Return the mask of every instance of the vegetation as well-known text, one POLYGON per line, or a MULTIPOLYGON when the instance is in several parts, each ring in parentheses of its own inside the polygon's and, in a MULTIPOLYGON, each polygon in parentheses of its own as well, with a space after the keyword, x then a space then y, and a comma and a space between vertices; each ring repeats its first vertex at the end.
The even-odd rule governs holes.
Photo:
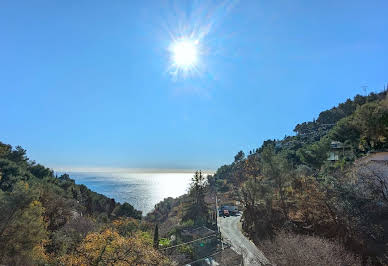
POLYGON ((93 192, 83 185, 78 185, 66 174, 55 178, 53 171, 28 159, 25 150, 20 147, 13 148, 0 142, 0 264, 13 265, 142 265, 157 265, 169 263, 165 257, 155 250, 152 246, 152 225, 141 221, 141 212, 135 209, 128 203, 121 204, 100 194, 93 192))
MULTIPOLYGON (((162 232, 164 236, 178 236, 187 221, 201 225, 200 217, 209 222, 206 216, 205 206, 212 206, 208 200, 215 191, 224 202, 239 201, 243 206, 243 230, 257 244, 271 248, 263 248, 269 258, 279 265, 356 265, 363 264, 386 265, 388 256, 387 228, 388 213, 387 190, 388 184, 387 165, 362 159, 368 153, 388 150, 388 104, 387 91, 379 93, 356 97, 320 114, 318 119, 300 124, 295 127, 296 136, 286 136, 281 140, 267 140, 259 147, 248 152, 248 157, 242 150, 237 153, 232 163, 220 167, 214 175, 208 176, 206 182, 197 173, 190 190, 188 194, 176 199, 169 198, 155 206, 155 210, 147 216, 147 219, 160 222, 160 228, 171 228, 162 232), (328 162, 328 155, 332 150, 332 142, 340 143, 339 156, 338 160, 328 162), (197 208, 197 202, 204 208, 197 208), (199 201, 195 195, 201 195, 199 201)), ((191 247, 185 252, 195 257, 195 250, 191 247)))
POLYGON ((157 244, 160 250, 167 249, 163 252, 168 255, 168 257, 179 265, 183 265, 190 262, 195 261, 216 252, 219 247, 219 240, 215 232, 211 233, 211 229, 215 229, 215 214, 211 210, 209 205, 214 206, 214 201, 211 201, 213 205, 209 204, 208 199, 210 188, 207 182, 207 178, 203 175, 201 171, 197 171, 192 178, 188 193, 176 199, 168 198, 156 205, 154 210, 146 216, 146 220, 158 224, 158 229, 155 228, 154 240, 155 246, 157 244), (200 240, 205 236, 201 234, 208 234, 205 239, 200 240), (163 236, 158 242, 159 235, 163 236), (201 241, 192 241, 197 239, 201 241))
POLYGON ((154 235, 153 244, 154 248, 156 248, 156 250, 159 246, 159 237, 158 228, 158 224, 155 225, 154 235))
MULTIPOLYGON (((295 128, 296 136, 286 136, 281 140, 267 140, 260 146, 249 151, 247 157, 243 151, 239 151, 231 164, 222 166, 205 181, 199 182, 199 191, 208 207, 213 206, 209 199, 213 193, 217 192, 223 203, 237 201, 243 205, 243 230, 258 245, 264 244, 272 249, 264 249, 275 263, 282 265, 339 265, 355 265, 369 263, 377 265, 387 265, 388 254, 386 237, 387 233, 388 208, 387 199, 388 176, 387 171, 388 165, 362 160, 368 153, 388 150, 388 106, 387 91, 365 96, 359 95, 329 110, 322 112, 316 120, 299 124, 295 128), (328 162, 328 154, 332 151, 332 141, 341 143, 338 160, 328 162), (298 241, 301 245, 300 250, 296 251, 298 241), (315 248, 309 248, 310 243, 315 248)), ((198 215, 205 217, 206 213, 195 208, 196 186, 192 186, 189 193, 177 199, 168 198, 155 206, 155 210, 146 216, 148 220, 160 222, 160 228, 170 228, 162 231, 164 236, 178 235, 184 226, 183 221, 187 220, 193 223, 198 215)))
POLYGON ((214 202, 212 196, 216 191, 222 200, 239 201, 243 206, 243 230, 256 244, 261 245, 269 258, 279 265, 352 265, 365 264, 386 265, 388 261, 388 245, 386 237, 388 230, 388 185, 387 164, 363 159, 368 153, 388 150, 388 98, 385 92, 356 97, 320 114, 316 120, 299 124, 295 128, 296 136, 286 136, 281 140, 268 140, 245 155, 244 151, 239 151, 231 164, 220 167, 214 175, 205 177, 200 171, 195 173, 188 194, 175 199, 169 197, 156 205, 155 210, 147 215, 145 221, 141 221, 141 213, 128 203, 120 204, 81 185, 77 185, 67 174, 55 177, 53 171, 28 159, 24 149, 0 143, 0 263, 15 265, 150 265, 169 264, 167 259, 159 250, 175 245, 179 246, 162 252, 177 261, 191 261, 204 256, 218 245, 216 237, 188 245, 178 245, 193 240, 188 230, 205 225, 210 228, 214 225, 214 214, 210 208, 214 202), (333 161, 328 161, 328 153, 332 152, 332 142, 341 144, 336 151, 339 157, 333 161))
POLYGON ((360 158, 372 152, 388 150, 388 104, 387 91, 365 96, 358 96, 320 114, 317 120, 300 124, 295 127, 296 136, 287 136, 281 140, 266 140, 261 147, 251 150, 246 158, 241 150, 236 156, 232 164, 220 167, 213 176, 208 177, 208 182, 212 189, 230 195, 244 205, 243 229, 252 240, 258 244, 266 240, 272 240, 278 251, 286 252, 282 256, 296 256, 294 262, 284 257, 276 264, 291 265, 310 265, 315 263, 307 257, 305 262, 299 260, 292 246, 286 248, 287 243, 278 241, 283 235, 282 230, 288 230, 292 236, 288 238, 291 242, 297 239, 328 247, 321 255, 316 252, 314 256, 334 256, 326 265, 334 265, 344 259, 342 264, 347 264, 348 259, 336 256, 332 249, 342 250, 342 246, 361 257, 363 264, 367 262, 378 265, 384 265, 388 263, 387 221, 388 217, 387 186, 388 182, 387 165, 369 162, 360 163, 360 158), (333 141, 340 143, 342 148, 336 152, 340 155, 337 161, 328 161, 328 155, 333 141), (323 239, 330 239, 336 243, 331 246, 323 239))
POLYGON ((298 266, 311 266, 309 265, 325 266, 350 265, 354 266, 361 265, 361 261, 350 252, 344 249, 344 247, 340 244, 320 237, 304 235, 299 235, 280 231, 273 240, 267 240, 260 244, 260 248, 265 253, 269 260, 277 265, 298 266))
POLYGON ((189 190, 187 202, 186 202, 183 216, 182 221, 186 221, 191 220, 197 225, 203 225, 207 223, 209 209, 205 201, 206 184, 205 182, 206 180, 202 173, 197 171, 193 177, 192 180, 191 186, 189 190))
POLYGON ((94 232, 87 235, 73 254, 67 255, 61 258, 62 263, 68 265, 167 265, 167 259, 153 248, 149 235, 136 234, 131 237, 125 237, 121 235, 116 231, 109 229, 107 229, 101 232, 94 232))

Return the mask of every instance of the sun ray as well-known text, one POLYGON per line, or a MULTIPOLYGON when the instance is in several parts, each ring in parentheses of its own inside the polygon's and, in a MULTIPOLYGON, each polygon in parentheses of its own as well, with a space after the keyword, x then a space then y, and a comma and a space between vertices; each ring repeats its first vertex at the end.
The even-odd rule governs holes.
POLYGON ((190 73, 194 73, 198 71, 198 66, 200 58, 200 44, 198 40, 193 38, 191 36, 187 37, 181 37, 173 40, 169 47, 170 57, 170 73, 175 76, 182 75, 185 77, 189 75, 190 73))

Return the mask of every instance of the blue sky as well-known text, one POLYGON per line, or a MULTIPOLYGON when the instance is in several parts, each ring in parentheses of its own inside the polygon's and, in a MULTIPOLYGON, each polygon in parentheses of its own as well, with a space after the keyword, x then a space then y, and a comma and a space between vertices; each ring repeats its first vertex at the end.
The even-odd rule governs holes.
POLYGON ((21 145, 28 150, 30 158, 51 167, 108 167, 214 169, 231 161, 237 151, 256 148, 266 139, 283 137, 290 134, 297 123, 314 119, 321 112, 363 91, 360 87, 367 85, 368 91, 381 90, 388 79, 388 36, 387 1, 300 1, 157 1, 0 1, 0 85, 1 105, 0 141, 14 145, 21 145), (169 47, 172 37, 200 31, 203 50, 199 59, 201 63, 200 72, 186 77, 173 77, 169 70, 169 47))

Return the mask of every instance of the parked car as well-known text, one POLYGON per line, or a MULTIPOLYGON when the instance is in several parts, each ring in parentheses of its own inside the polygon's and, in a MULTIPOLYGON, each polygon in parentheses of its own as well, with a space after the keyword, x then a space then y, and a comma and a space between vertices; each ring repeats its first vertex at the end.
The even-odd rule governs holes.
POLYGON ((229 214, 229 216, 235 216, 239 215, 239 211, 237 206, 225 205, 226 206, 221 206, 219 210, 220 210, 220 215, 224 215, 224 210, 227 210, 229 214))

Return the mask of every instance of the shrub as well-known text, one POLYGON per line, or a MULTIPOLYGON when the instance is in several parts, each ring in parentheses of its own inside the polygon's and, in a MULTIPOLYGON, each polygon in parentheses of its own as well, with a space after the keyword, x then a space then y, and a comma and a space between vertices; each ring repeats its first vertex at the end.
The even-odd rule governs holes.
POLYGON ((332 265, 361 265, 360 259, 345 249, 341 244, 314 236, 299 235, 282 231, 278 233, 272 241, 268 240, 261 243, 260 247, 263 251, 268 259, 277 265, 299 266, 310 265, 323 265, 327 266, 332 265))

